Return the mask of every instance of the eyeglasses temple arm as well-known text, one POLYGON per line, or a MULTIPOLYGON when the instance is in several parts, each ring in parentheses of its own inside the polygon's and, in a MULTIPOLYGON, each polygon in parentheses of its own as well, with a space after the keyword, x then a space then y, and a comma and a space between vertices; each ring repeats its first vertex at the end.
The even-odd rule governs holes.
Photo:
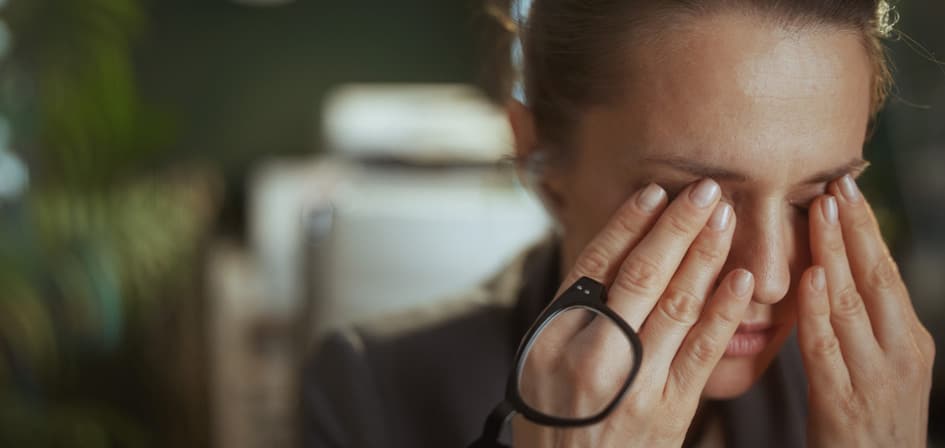
POLYGON ((498 440, 502 430, 505 425, 514 414, 514 407, 506 400, 502 400, 490 414, 486 420, 482 433, 479 439, 472 443, 468 448, 506 448, 498 440))

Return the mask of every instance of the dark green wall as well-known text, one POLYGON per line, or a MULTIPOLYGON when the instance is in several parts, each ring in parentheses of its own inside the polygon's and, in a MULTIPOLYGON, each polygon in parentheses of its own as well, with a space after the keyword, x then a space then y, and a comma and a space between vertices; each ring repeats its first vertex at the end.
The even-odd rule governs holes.
POLYGON ((473 27, 478 1, 418 0, 323 1, 299 0, 280 7, 249 7, 222 0, 160 0, 150 3, 149 28, 136 52, 142 90, 147 100, 171 114, 178 128, 178 144, 166 157, 179 158, 179 150, 223 162, 228 172, 242 172, 250 162, 265 154, 297 154, 319 150, 318 113, 324 93, 342 82, 477 82, 477 36, 473 27))
POLYGON ((287 5, 274 7, 251 7, 223 0, 153 0, 148 3, 148 27, 135 51, 138 78, 145 102, 158 108, 171 121, 171 147, 161 151, 155 165, 174 164, 183 159, 207 160, 226 174, 226 196, 220 223, 222 230, 241 236, 244 232, 246 179, 258 161, 270 156, 308 154, 320 151, 319 112, 324 95, 333 87, 345 82, 456 82, 475 83, 483 80, 478 56, 485 48, 480 27, 484 18, 480 0, 375 0, 353 1, 295 0, 287 5))

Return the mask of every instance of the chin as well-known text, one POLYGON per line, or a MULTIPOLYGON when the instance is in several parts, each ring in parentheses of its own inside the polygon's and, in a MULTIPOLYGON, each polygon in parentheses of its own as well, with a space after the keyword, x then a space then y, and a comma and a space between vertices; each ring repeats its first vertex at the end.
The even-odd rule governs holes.
POLYGON ((737 342, 733 340, 725 354, 711 374, 703 392, 703 398, 719 400, 734 398, 748 391, 751 387, 762 375, 776 356, 793 329, 793 325, 784 324, 771 329, 769 334, 764 336, 764 341, 759 348, 752 350, 746 350, 742 347, 737 347, 737 342))

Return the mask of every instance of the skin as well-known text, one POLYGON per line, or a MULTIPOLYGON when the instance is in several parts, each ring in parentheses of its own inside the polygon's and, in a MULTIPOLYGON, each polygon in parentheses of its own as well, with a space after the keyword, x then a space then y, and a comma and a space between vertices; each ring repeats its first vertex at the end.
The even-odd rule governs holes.
MULTIPOLYGON (((634 76, 628 76, 618 101, 585 110, 576 126, 567 167, 552 166, 542 175, 541 188, 563 231, 562 291, 583 275, 608 285, 608 304, 639 332, 646 355, 640 374, 621 406, 599 426, 563 431, 537 427, 519 418, 515 421, 516 446, 679 446, 702 397, 725 399, 744 393, 764 372, 800 318, 800 342, 811 385, 811 446, 862 446, 865 439, 882 446, 924 446, 933 349, 931 337, 918 320, 865 201, 838 200, 838 224, 821 219, 825 194, 838 195, 866 165, 861 159, 870 105, 872 66, 858 34, 830 27, 785 30, 753 16, 729 13, 688 20, 650 46, 626 52, 634 76), (742 322, 770 324, 774 335, 756 356, 722 356, 728 341, 742 322), (692 200, 699 180, 702 186, 717 191, 702 208, 692 200), (652 210, 644 210, 641 189, 649 184, 658 199, 652 210), (826 289, 813 289, 814 263, 824 268, 826 289), (915 374, 908 386, 892 379, 915 374), (712 216, 731 214, 723 226, 712 216), (739 292, 738 281, 749 285, 747 294, 739 292)), ((559 352, 536 358, 534 366, 550 373, 542 383, 529 386, 553 397, 564 381, 583 391, 603 387, 572 367, 599 361, 607 337, 564 325, 558 336, 581 346, 582 359, 563 359, 559 352)), ((522 104, 512 104, 510 112, 519 157, 528 157, 546 144, 537 138, 530 113, 522 104)))

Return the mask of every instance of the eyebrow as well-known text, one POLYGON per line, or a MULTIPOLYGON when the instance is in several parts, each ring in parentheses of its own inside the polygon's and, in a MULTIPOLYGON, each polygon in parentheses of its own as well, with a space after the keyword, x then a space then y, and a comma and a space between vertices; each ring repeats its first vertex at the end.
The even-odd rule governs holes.
MULTIPOLYGON (((673 157, 645 157, 644 161, 668 166, 674 169, 687 172, 698 177, 704 177, 733 182, 747 182, 751 178, 742 173, 723 167, 709 165, 683 158, 673 157)), ((854 177, 858 176, 869 167, 870 163, 860 158, 855 158, 842 165, 816 173, 798 184, 810 185, 829 182, 849 173, 854 177)))

